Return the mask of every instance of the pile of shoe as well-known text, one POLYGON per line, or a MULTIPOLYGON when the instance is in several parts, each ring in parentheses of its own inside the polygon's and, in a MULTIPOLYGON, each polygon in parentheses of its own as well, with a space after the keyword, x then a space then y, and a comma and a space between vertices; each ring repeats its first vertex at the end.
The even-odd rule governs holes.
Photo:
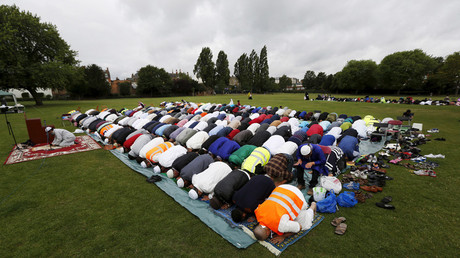
POLYGON ((377 172, 372 172, 368 174, 368 185, 376 185, 380 187, 384 187, 386 185, 386 181, 389 180, 393 180, 393 178, 388 176, 385 174, 377 172))

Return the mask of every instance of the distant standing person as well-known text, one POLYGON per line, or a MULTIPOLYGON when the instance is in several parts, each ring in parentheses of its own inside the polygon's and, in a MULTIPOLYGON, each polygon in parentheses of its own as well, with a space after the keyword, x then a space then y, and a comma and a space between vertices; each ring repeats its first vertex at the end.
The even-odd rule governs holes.
POLYGON ((74 134, 64 129, 55 129, 51 127, 46 127, 45 130, 46 133, 51 133, 49 134, 54 135, 54 139, 51 145, 63 147, 67 147, 75 144, 75 142, 74 142, 76 138, 74 134))
POLYGON ((305 92, 304 100, 309 100, 309 96, 308 92, 305 92))
POLYGON ((252 94, 250 91, 248 94, 248 99, 251 100, 252 100, 252 94))

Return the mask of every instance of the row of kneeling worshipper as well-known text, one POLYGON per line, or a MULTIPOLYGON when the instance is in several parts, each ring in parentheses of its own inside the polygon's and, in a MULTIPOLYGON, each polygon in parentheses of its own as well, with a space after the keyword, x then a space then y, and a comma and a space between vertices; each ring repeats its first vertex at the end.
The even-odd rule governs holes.
MULTIPOLYGON (((71 114, 72 121, 84 130, 97 135, 107 143, 113 144, 121 151, 126 153, 130 159, 135 160, 144 167, 152 167, 156 173, 167 173, 168 177, 177 179, 177 187, 190 187, 189 196, 194 199, 201 197, 210 198, 210 204, 216 209, 236 204, 234 219, 237 223, 253 212, 272 192, 275 187, 296 180, 300 184, 304 184, 304 170, 313 172, 310 189, 317 183, 317 177, 338 174, 344 168, 345 160, 351 160, 359 155, 359 141, 367 138, 375 129, 372 124, 380 121, 370 115, 364 117, 324 112, 312 112, 292 110, 286 107, 260 107, 205 103, 164 102, 158 107, 146 107, 142 104, 133 109, 105 109, 100 112, 92 109, 82 113, 76 111, 71 114)), ((393 119, 385 118, 383 122, 393 119)))

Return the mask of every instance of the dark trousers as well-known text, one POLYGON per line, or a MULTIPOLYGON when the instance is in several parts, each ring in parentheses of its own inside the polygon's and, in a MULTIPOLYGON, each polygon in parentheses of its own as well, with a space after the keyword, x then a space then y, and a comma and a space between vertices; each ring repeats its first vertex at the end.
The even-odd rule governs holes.
MULTIPOLYGON (((299 185, 305 185, 304 172, 304 168, 299 165, 300 166, 296 166, 297 172, 297 181, 299 185)), ((320 175, 319 171, 312 169, 312 176, 309 186, 310 189, 316 186, 318 182, 319 175, 320 175)))

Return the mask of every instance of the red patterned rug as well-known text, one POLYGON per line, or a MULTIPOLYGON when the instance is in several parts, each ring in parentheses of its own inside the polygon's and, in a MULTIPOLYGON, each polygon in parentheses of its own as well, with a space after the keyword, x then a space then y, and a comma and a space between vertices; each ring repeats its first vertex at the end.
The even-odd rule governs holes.
POLYGON ((101 146, 90 137, 86 135, 82 136, 77 136, 76 139, 77 144, 67 147, 58 147, 54 146, 50 149, 49 145, 43 144, 38 144, 32 147, 19 144, 18 145, 19 148, 14 147, 7 159, 4 163, 5 165, 9 164, 13 164, 33 160, 63 155, 93 150, 102 148, 101 146))

